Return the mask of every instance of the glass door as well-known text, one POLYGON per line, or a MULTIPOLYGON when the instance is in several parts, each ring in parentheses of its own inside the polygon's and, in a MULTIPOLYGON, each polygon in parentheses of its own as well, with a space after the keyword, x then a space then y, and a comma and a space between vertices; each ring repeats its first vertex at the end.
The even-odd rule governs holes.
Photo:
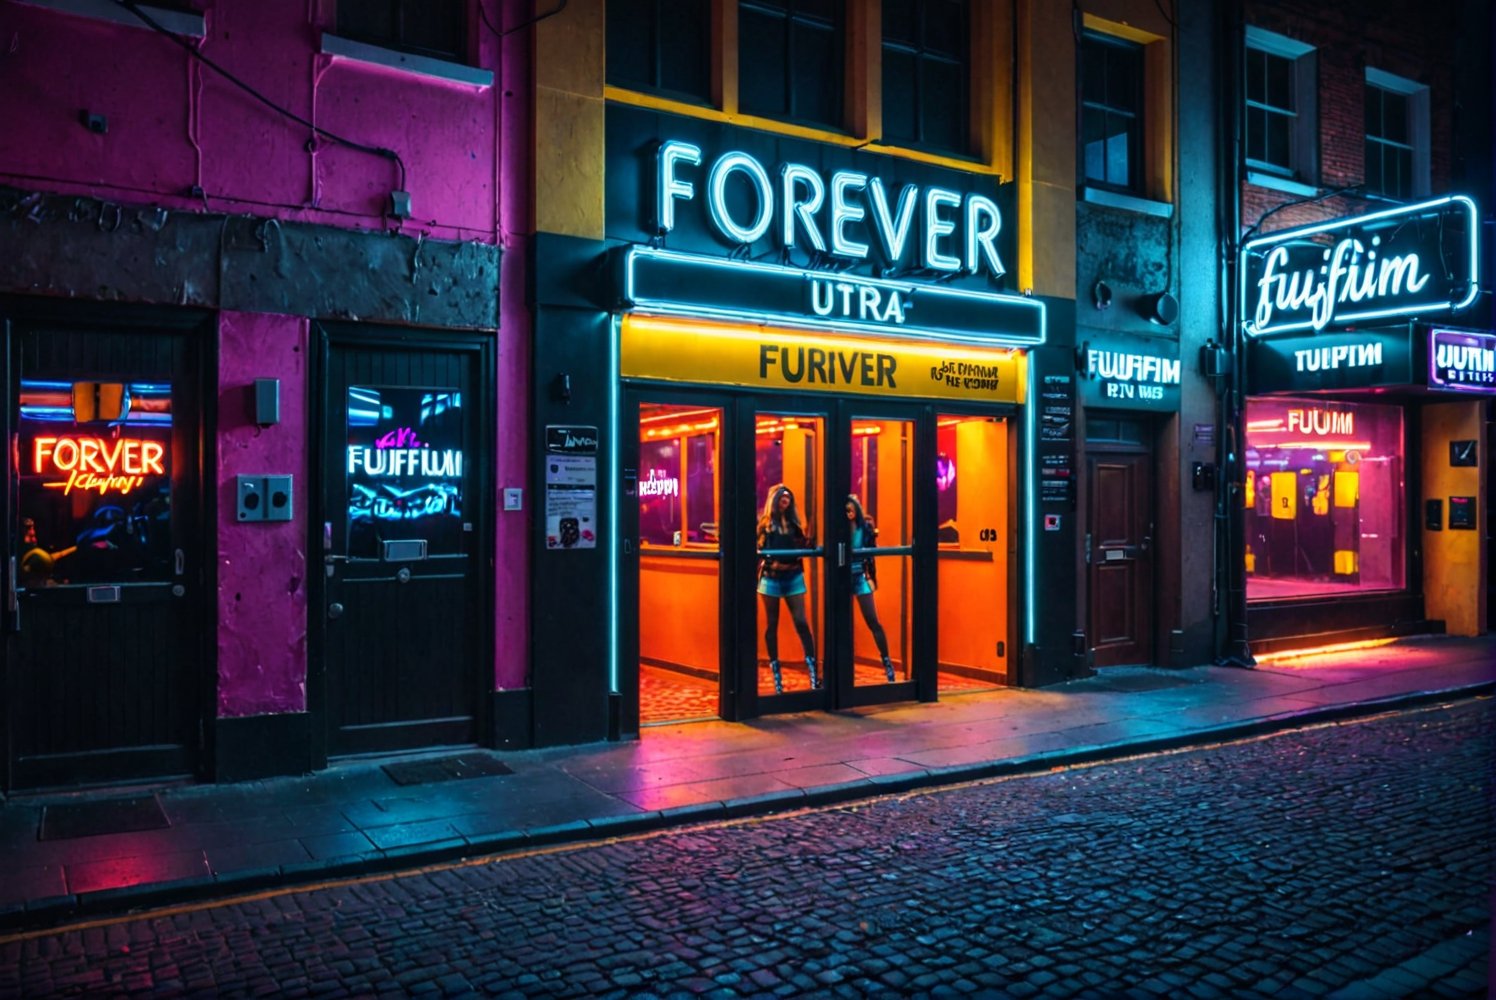
POLYGON ((757 613, 757 690, 760 698, 824 690, 825 616, 827 607, 826 540, 827 506, 825 455, 827 415, 760 410, 754 416, 753 497, 758 508, 753 545, 757 559, 755 581, 757 613))
POLYGON ((884 688, 913 680, 912 662, 915 582, 915 455, 916 423, 914 419, 852 416, 847 429, 847 453, 850 459, 849 488, 838 508, 837 564, 846 568, 843 599, 850 627, 840 665, 855 689, 884 688))

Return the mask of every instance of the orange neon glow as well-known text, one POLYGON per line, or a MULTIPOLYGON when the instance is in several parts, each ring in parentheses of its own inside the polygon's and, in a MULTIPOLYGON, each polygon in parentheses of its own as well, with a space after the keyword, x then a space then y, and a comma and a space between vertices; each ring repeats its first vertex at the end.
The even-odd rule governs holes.
POLYGON ((1299 649, 1275 651, 1254 656, 1258 663, 1276 663, 1325 654, 1339 654, 1352 651, 1376 648, 1398 641, 1394 638, 1383 638, 1357 641, 1299 649))
POLYGON ((76 489, 103 493, 113 492, 128 493, 142 484, 147 475, 166 475, 163 462, 165 447, 162 442, 124 438, 111 441, 96 437, 66 437, 38 436, 33 443, 33 471, 38 474, 66 473, 68 478, 64 481, 42 483, 47 488, 62 489, 65 495, 76 489))
POLYGON ((1307 441, 1294 441, 1276 442, 1269 444, 1262 444, 1258 446, 1287 450, 1360 450, 1364 451, 1370 449, 1372 444, 1368 441, 1358 442, 1344 442, 1340 441, 1332 442, 1305 440, 1307 441))

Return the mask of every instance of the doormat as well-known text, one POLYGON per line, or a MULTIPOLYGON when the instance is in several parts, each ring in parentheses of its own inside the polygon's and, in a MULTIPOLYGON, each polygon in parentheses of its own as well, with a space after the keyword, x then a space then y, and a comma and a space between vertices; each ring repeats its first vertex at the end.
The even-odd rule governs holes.
POLYGON ((382 768, 391 779, 400 785, 423 784, 513 774, 512 770, 503 763, 481 754, 472 754, 383 765, 382 768))
POLYGON ((43 807, 38 839, 42 841, 70 839, 114 833, 125 833, 168 828, 170 824, 156 796, 147 796, 51 805, 43 807))

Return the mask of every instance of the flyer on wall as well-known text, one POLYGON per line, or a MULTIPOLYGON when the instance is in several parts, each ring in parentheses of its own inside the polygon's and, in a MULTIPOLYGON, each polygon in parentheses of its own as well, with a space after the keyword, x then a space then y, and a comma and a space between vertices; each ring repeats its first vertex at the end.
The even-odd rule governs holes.
POLYGON ((592 549, 597 547, 597 470, 598 432, 596 426, 548 425, 546 429, 546 493, 545 497, 546 545, 548 549, 592 549))

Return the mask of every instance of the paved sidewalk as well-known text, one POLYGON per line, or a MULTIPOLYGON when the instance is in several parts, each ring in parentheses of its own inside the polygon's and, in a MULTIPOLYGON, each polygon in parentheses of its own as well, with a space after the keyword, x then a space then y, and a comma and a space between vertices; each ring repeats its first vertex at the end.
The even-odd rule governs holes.
POLYGON ((503 764, 511 773, 399 785, 386 770, 411 759, 340 764, 314 775, 238 783, 11 797, 0 805, 0 928, 42 926, 75 917, 404 867, 539 845, 594 839, 679 824, 755 814, 1211 742, 1496 691, 1496 635, 1474 639, 1423 637, 1368 649, 1260 664, 1257 668, 1106 668, 1093 678, 1051 688, 956 695, 936 704, 907 703, 836 713, 805 713, 736 724, 718 722, 649 728, 639 741, 506 753, 472 750, 429 755, 433 762, 460 755, 470 764, 503 764), (118 813, 134 830, 41 839, 46 807, 107 802, 134 796, 145 809, 118 813), (170 825, 139 830, 145 813, 170 825))

